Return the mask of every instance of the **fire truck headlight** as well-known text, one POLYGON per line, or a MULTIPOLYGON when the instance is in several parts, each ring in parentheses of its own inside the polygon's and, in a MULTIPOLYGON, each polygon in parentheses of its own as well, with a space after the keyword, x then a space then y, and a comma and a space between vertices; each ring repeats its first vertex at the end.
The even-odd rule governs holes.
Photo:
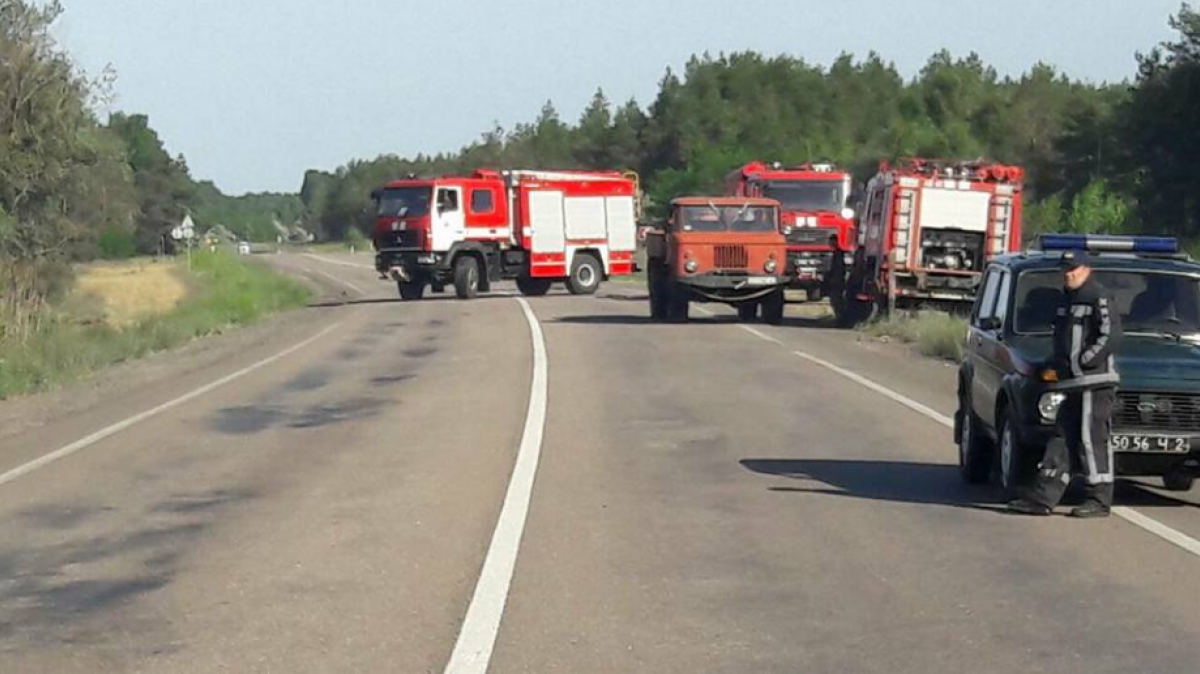
POLYGON ((765 262, 764 266, 764 270, 768 273, 774 274, 778 268, 778 264, 775 258, 770 258, 765 262))
POLYGON ((1042 395, 1039 401, 1038 408, 1043 423, 1048 425, 1056 422, 1061 407, 1066 398, 1066 394, 1059 392, 1050 392, 1042 395))
POLYGON ((689 273, 695 273, 699 269, 699 265, 697 261, 693 259, 687 259, 684 266, 686 271, 689 273))
POLYGON ((841 213, 843 219, 850 220, 854 218, 856 214, 853 208, 844 208, 841 213))

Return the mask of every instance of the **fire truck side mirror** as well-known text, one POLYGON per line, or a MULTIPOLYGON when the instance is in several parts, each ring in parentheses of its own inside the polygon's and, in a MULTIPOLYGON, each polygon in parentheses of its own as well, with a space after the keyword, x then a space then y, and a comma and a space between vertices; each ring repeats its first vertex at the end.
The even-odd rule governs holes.
POLYGON ((381 190, 376 189, 370 193, 370 197, 372 201, 379 201, 382 193, 381 190))

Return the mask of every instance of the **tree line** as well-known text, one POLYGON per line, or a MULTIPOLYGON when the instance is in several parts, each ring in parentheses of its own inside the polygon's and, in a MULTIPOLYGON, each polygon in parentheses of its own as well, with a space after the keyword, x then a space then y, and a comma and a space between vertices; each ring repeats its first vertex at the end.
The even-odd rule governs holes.
POLYGON ((212 183, 197 183, 191 176, 184 157, 171 155, 145 115, 117 113, 102 121, 96 111, 109 97, 114 77, 108 71, 95 78, 86 77, 54 40, 49 30, 63 10, 58 1, 34 3, 23 0, 0 0, 0 339, 9 333, 27 334, 49 300, 62 293, 71 281, 70 264, 99 257, 114 258, 169 252, 173 244, 168 233, 190 213, 202 227, 222 224, 243 237, 274 240, 277 231, 273 224, 277 218, 289 225, 300 217, 301 205, 297 195, 252 195, 234 198, 223 195, 212 183))
POLYGON ((1200 238, 1200 175, 1191 165, 1200 149, 1200 15, 1185 3, 1170 21, 1179 38, 1137 56, 1138 72, 1133 82, 1099 84, 1072 79, 1049 64, 1038 64, 1020 76, 1002 77, 975 54, 957 58, 945 51, 933 55, 915 77, 905 79, 893 64, 874 52, 860 59, 846 53, 827 67, 788 56, 768 57, 752 52, 694 56, 679 73, 667 70, 655 99, 645 110, 634 100, 616 106, 599 90, 576 122, 568 124, 548 101, 535 120, 508 130, 496 126, 458 152, 406 158, 391 155, 352 161, 332 172, 308 171, 301 192, 305 222, 328 238, 341 239, 352 229, 368 233, 371 223, 370 191, 392 178, 462 172, 481 167, 633 169, 641 174, 652 208, 681 193, 718 191, 724 174, 754 158, 794 163, 826 159, 850 168, 862 179, 873 173, 881 159, 915 156, 973 159, 983 157, 1024 166, 1027 172, 1027 231, 1148 231, 1200 238))

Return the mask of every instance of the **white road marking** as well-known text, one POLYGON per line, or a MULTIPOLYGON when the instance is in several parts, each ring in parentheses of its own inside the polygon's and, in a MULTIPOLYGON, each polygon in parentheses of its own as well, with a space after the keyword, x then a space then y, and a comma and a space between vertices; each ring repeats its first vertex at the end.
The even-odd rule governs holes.
POLYGON ((367 265, 342 261, 310 253, 302 253, 302 256, 326 263, 354 268, 367 269, 375 271, 375 267, 371 265, 367 265))
POLYGON ((184 395, 116 423, 52 452, 6 472, 0 475, 0 485, 6 484, 46 466, 67 457, 144 421, 208 393, 275 362, 313 343, 339 327, 340 323, 328 327, 315 335, 274 355, 194 390, 184 395))
MULTIPOLYGON (((794 355, 829 370, 888 398, 952 430, 954 423, 952 418, 942 414, 919 402, 869 379, 816 356, 799 351, 793 351, 794 355)), ((1200 557, 1200 541, 1193 538, 1132 508, 1122 506, 1113 508, 1113 514, 1136 526, 1173 544, 1194 555, 1200 557)), ((739 327, 760 338, 782 346, 782 342, 752 327, 743 325, 739 327)))
POLYGON ((548 388, 548 362, 544 339, 539 323, 528 302, 522 298, 516 298, 525 314, 530 330, 533 354, 533 374, 527 414, 523 434, 514 469, 496 527, 470 604, 450 660, 445 670, 446 674, 484 674, 488 668, 507 600, 528 513, 539 460, 546 416, 548 388))
POLYGON ((1195 555, 1200 557, 1200 542, 1131 508, 1120 506, 1112 508, 1113 514, 1195 555))
POLYGON ((356 285, 350 282, 319 269, 315 272, 360 294, 366 294, 364 290, 356 285))

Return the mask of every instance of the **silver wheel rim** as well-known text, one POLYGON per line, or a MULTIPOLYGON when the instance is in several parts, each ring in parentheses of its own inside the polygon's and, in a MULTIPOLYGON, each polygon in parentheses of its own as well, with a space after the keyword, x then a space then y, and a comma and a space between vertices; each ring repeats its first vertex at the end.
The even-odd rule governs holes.
POLYGON ((584 263, 579 269, 578 275, 580 283, 583 287, 590 287, 595 283, 596 277, 595 271, 590 264, 584 263))
POLYGON ((1001 477, 1002 485, 1006 488, 1011 486, 1012 457, 1013 443, 1012 433, 1009 425, 1006 423, 1002 432, 1001 447, 1001 477))

